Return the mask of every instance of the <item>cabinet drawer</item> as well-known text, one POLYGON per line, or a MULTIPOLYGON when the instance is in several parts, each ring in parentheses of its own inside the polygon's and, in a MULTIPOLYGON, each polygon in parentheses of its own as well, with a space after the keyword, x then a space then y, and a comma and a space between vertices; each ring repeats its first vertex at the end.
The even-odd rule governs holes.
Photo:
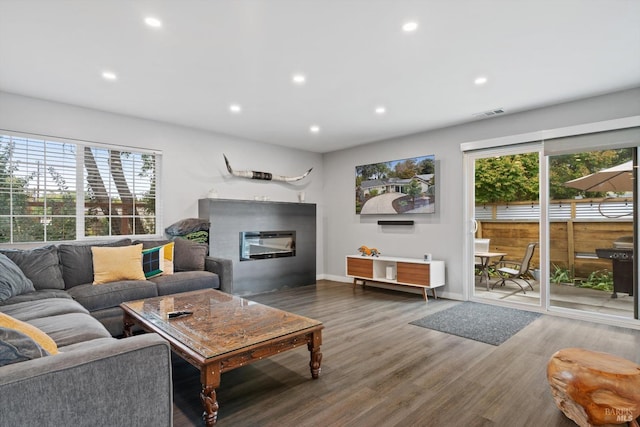
POLYGON ((399 262, 397 264, 397 281, 400 283, 405 283, 429 286, 430 284, 430 264, 407 263, 399 262))
POLYGON ((347 258, 347 275, 352 276, 368 278, 373 278, 373 260, 367 259, 347 258))

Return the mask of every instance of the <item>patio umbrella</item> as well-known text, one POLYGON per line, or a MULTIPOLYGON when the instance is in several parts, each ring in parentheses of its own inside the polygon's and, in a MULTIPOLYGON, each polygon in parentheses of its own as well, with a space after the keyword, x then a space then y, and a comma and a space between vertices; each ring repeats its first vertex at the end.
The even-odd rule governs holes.
POLYGON ((584 191, 603 192, 611 191, 612 192, 618 192, 632 191, 634 183, 632 169, 633 171, 633 165, 631 160, 622 164, 605 169, 599 171, 586 176, 565 182, 563 186, 579 189, 584 191))

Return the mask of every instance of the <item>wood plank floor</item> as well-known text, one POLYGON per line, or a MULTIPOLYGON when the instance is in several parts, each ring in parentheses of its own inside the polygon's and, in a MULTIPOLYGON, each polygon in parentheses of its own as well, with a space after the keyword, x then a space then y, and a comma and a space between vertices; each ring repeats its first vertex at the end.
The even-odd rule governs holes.
MULTIPOLYGON (((580 347, 609 352, 640 363, 640 331, 545 315, 540 317, 500 346, 494 346, 412 325, 408 323, 460 302, 441 299, 425 303, 419 295, 373 288, 353 289, 349 284, 321 280, 315 285, 250 297, 255 301, 323 321, 322 371, 318 380, 311 380, 308 364, 309 354, 305 346, 224 374, 218 396, 220 406, 218 426, 416 426, 576 426, 555 407, 546 380, 546 363, 554 352, 564 347, 580 347)), ((202 426, 199 375, 196 370, 176 357, 174 361, 174 426, 202 426)))

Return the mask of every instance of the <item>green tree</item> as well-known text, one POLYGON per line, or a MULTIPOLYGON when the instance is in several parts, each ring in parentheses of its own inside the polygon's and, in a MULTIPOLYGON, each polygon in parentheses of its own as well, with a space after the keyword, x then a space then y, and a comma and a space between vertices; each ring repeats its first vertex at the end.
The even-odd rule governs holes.
POLYGON ((356 176, 361 178, 359 183, 357 180, 357 185, 360 185, 363 180, 384 179, 388 177, 391 171, 386 163, 377 163, 373 164, 358 166, 356 168, 356 176))
POLYGON ((63 175, 56 171, 53 166, 49 166, 48 169, 49 174, 58 188, 57 194, 49 194, 47 197, 47 204, 50 209, 51 221, 46 225, 47 233, 47 241, 75 240, 76 236, 76 220, 75 216, 76 202, 75 192, 70 192, 63 175))
POLYGON ((146 215, 155 215, 156 209, 156 167, 155 156, 146 154, 142 154, 143 165, 138 176, 142 178, 150 179, 150 189, 143 195, 141 207, 146 215))
POLYGON ((417 165, 413 159, 408 159, 404 161, 397 163, 394 168, 394 172, 391 176, 402 179, 408 179, 414 177, 419 171, 417 165))
POLYGON ((507 202, 525 200, 537 200, 539 191, 538 166, 538 153, 521 154, 479 159, 476 161, 475 180, 476 203, 486 203, 507 202))
POLYGON ((411 197, 413 206, 415 209, 415 198, 421 194, 422 189, 420 184, 417 180, 413 179, 412 179, 409 184, 406 188, 406 194, 411 197))
MULTIPOLYGON (((538 152, 479 159, 476 161, 475 180, 476 203, 489 203, 538 200, 539 196, 538 152)), ((554 156, 549 157, 549 195, 553 200, 574 198, 579 195, 586 195, 584 191, 564 186, 565 182, 626 162, 632 158, 631 149, 618 149, 616 150, 604 150, 554 156)), ((588 192, 589 197, 601 197, 606 194, 600 192, 588 192)))
MULTIPOLYGON (((608 168, 625 162, 632 159, 632 154, 631 149, 619 149, 615 150, 605 150, 555 156, 550 157, 549 166, 549 177, 550 199, 568 199, 580 195, 586 195, 587 193, 583 191, 565 186, 565 182, 585 176, 603 169, 608 168)), ((603 197, 606 193, 598 192, 589 192, 589 197, 603 197)))
MULTIPOLYGON (((13 212, 26 213, 29 199, 29 193, 27 188, 28 182, 28 178, 24 178, 17 176, 18 165, 12 161, 15 144, 9 140, 0 139, 0 215, 8 215, 4 218, 0 218, 0 243, 10 242, 11 238, 11 224, 8 216, 13 212)), ((21 236, 18 242, 33 234, 26 222, 18 222, 13 219, 14 231, 14 235, 21 236)))
POLYGON ((422 160, 418 165, 418 174, 434 174, 435 172, 435 168, 434 159, 430 158, 429 158, 422 160))

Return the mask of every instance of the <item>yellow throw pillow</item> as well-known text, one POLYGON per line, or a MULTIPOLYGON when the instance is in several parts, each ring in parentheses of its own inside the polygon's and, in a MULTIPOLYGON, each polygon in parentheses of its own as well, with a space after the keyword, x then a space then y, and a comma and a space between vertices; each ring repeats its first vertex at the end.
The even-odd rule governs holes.
POLYGON ((174 266, 173 262, 174 254, 174 248, 175 244, 173 241, 162 246, 162 251, 164 256, 163 271, 163 275, 170 275, 174 273, 174 266))
POLYGON ((14 318, 3 313, 0 313, 0 327, 16 330, 28 336, 44 349, 50 354, 53 355, 58 353, 57 345, 51 337, 38 328, 27 323, 14 318))
POLYGON ((120 280, 146 280, 142 265, 142 244, 119 247, 91 247, 93 257, 94 279, 93 283, 94 285, 107 283, 120 280))

